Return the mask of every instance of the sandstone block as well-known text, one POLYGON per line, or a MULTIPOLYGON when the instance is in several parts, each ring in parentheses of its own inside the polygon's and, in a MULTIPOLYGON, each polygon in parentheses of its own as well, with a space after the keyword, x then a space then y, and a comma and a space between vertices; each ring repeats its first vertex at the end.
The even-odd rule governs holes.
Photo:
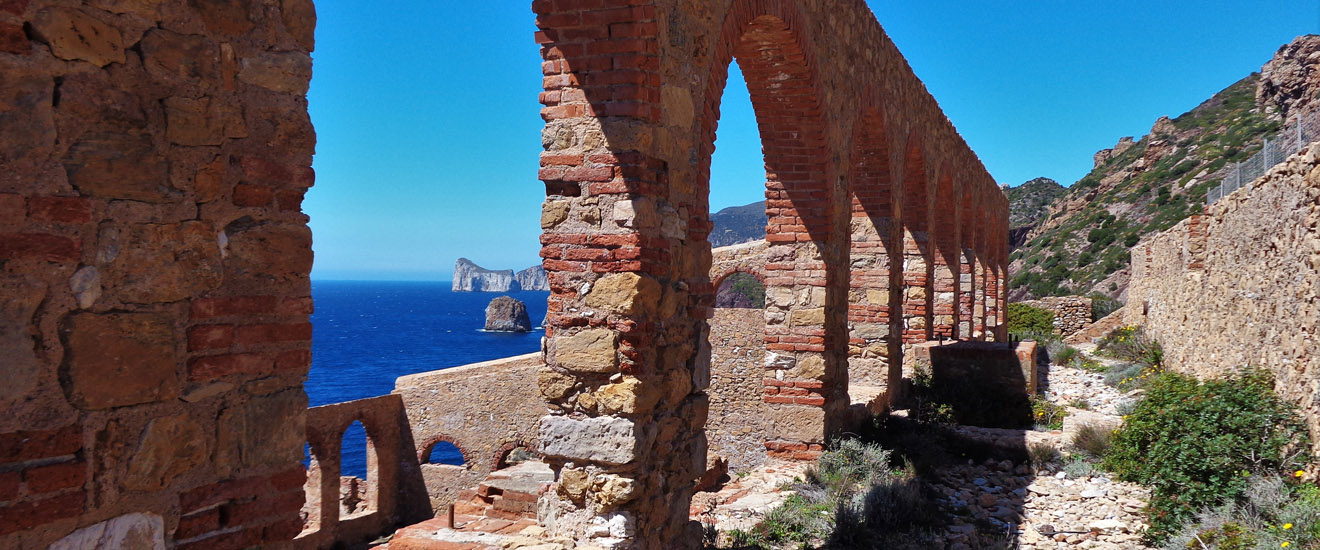
POLYGON ((209 439, 200 426, 186 414, 153 419, 143 431, 138 447, 130 459, 128 471, 123 482, 125 487, 132 490, 156 491, 167 487, 175 478, 203 464, 209 456, 209 439))
MULTIPOLYGON (((30 155, 37 155, 39 151, 53 147, 57 136, 52 106, 53 100, 54 80, 49 77, 6 74, 4 87, 0 87, 0 127, 5 128, 4 136, 0 140, 0 163, 11 163, 30 155)), ((5 46, 0 43, 0 51, 5 46)))
POLYGON ((224 261, 227 268, 233 268, 238 276, 261 280, 290 281, 304 278, 311 268, 313 258, 310 246, 311 238, 310 230, 306 226, 298 225, 259 224, 249 226, 245 224, 234 223, 225 228, 228 256, 224 261))
MULTIPOLYGON (((634 414, 647 412, 653 408, 661 397, 661 390, 654 384, 645 384, 634 377, 625 377, 624 381, 603 386, 595 392, 596 404, 602 414, 634 414)), ((684 396, 687 392, 689 383, 683 385, 684 396)))
POLYGON ((180 224, 139 224, 125 228, 119 241, 120 251, 105 277, 119 300, 132 303, 161 303, 179 301, 219 286, 222 280, 221 253, 214 230, 207 223, 194 221, 180 224))
POLYGON ((0 348, 4 354, 4 382, 0 384, 0 410, 10 410, 37 386, 41 366, 35 352, 36 346, 29 328, 37 308, 45 297, 45 287, 35 279, 13 276, 0 277, 0 348))
POLYGON ((61 7, 53 7, 40 11, 32 22, 33 31, 37 38, 50 45, 52 52, 58 57, 68 60, 84 60, 103 67, 112 63, 125 63, 123 38, 119 30, 77 9, 61 7))
POLYGON ((176 336, 169 318, 156 313, 126 313, 106 314, 78 313, 68 317, 62 330, 67 350, 64 369, 68 382, 64 389, 71 402, 80 408, 96 410, 173 399, 179 395, 180 383, 177 371, 176 336))
POLYGON ((50 545, 48 550, 165 550, 163 519, 154 513, 131 513, 98 523, 75 531, 50 545))
POLYGON ((208 98, 195 99, 183 97, 169 97, 164 100, 167 119, 167 136, 173 144, 191 146, 218 145, 224 142, 225 122, 219 109, 219 105, 208 98))
POLYGON ((890 301, 890 294, 887 289, 879 290, 871 290, 869 289, 866 291, 867 303, 871 305, 889 305, 890 301))
POLYGON ((801 442, 823 442, 825 437, 825 411, 822 407, 793 405, 770 405, 770 416, 771 424, 767 431, 768 438, 773 439, 801 442))
POLYGON ((597 506, 597 513, 610 511, 631 500, 636 494, 634 480, 613 474, 599 474, 592 479, 592 493, 597 506))
POLYGON ((307 398, 301 389, 292 389, 271 395, 256 397, 247 403, 221 412, 217 439, 216 468, 224 473, 243 468, 270 466, 289 466, 301 459, 305 433, 307 398))
POLYGON ((185 35, 161 29, 153 29, 145 35, 140 44, 144 68, 154 78, 167 83, 186 83, 205 86, 218 85, 220 77, 220 59, 219 48, 213 41, 201 36, 185 35))
POLYGON ((543 367, 538 372, 537 381, 540 394, 545 400, 555 400, 560 399, 567 395, 574 386, 576 382, 575 378, 569 375, 561 373, 548 367, 543 367))
POLYGON ((603 373, 615 371, 617 363, 615 340, 616 334, 610 329, 601 328, 585 330, 569 336, 556 336, 553 341, 555 353, 554 360, 557 365, 570 371, 603 373))
POLYGON ((144 134, 124 133, 87 134, 71 147, 63 161, 70 183, 85 196, 110 199, 126 199, 154 203, 168 202, 178 196, 178 191, 168 187, 167 165, 163 156, 156 151, 149 136, 144 134))
POLYGON ((567 219, 571 204, 567 201, 549 201, 545 202, 542 209, 541 226, 544 229, 548 229, 557 225, 567 219))
POLYGON ((626 464, 635 460, 639 449, 649 446, 640 440, 638 431, 632 421, 624 418, 606 416, 577 420, 563 416, 547 416, 540 419, 539 452, 549 457, 575 461, 586 461, 614 465, 626 464))
POLYGON ((296 52, 272 53, 264 53, 258 57, 243 59, 238 75, 240 81, 276 92, 303 95, 307 93, 312 71, 311 59, 308 55, 296 52))
POLYGON ((858 338, 867 339, 880 339, 889 336, 890 329, 888 324, 865 323, 855 323, 853 329, 853 335, 858 338))
POLYGON ((629 272, 608 275, 595 283, 586 297, 586 302, 588 306, 626 315, 646 314, 655 312, 661 295, 661 287, 655 280, 647 276, 629 272))
POLYGON ((825 323, 825 308, 811 308, 809 309, 796 309, 791 312, 792 326, 798 327, 809 326, 823 326, 825 323))
POLYGON ((311 0, 281 0, 281 10, 282 20, 285 27, 303 49, 310 51, 314 50, 315 40, 314 32, 317 19, 314 5, 311 0))

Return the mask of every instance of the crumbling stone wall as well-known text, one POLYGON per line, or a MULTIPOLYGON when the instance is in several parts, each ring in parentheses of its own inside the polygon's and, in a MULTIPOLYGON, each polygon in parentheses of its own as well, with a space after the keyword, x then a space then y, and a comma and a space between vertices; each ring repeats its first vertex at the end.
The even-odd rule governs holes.
POLYGON ((310 236, 299 204, 314 178, 310 167, 315 140, 306 105, 315 14, 307 0, 245 0, 210 2, 9 0, 0 3, 0 256, 0 411, 0 548, 42 548, 89 525, 179 548, 262 546, 291 539, 301 531, 303 421, 307 403, 301 384, 310 363, 310 236))
POLYGON ((546 411, 534 381, 544 365, 541 353, 525 355, 400 377, 393 392, 402 398, 415 449, 431 510, 440 511, 453 502, 459 491, 473 487, 495 469, 505 453, 519 445, 534 450, 538 423, 546 411), (459 466, 427 463, 427 458, 434 445, 441 440, 454 445, 463 453, 465 465, 459 466))
POLYGON ((1046 297, 1039 299, 1020 302, 1026 305, 1054 312, 1054 333, 1066 337, 1070 336, 1084 329, 1091 324, 1092 311, 1092 299, 1079 296, 1065 296, 1061 297, 1046 297))
POLYGON ((891 378, 896 376, 901 340, 916 343, 937 337, 1002 339, 1008 201, 901 57, 862 0, 535 0, 544 74, 542 179, 547 195, 542 217, 542 253, 552 292, 541 395, 553 412, 540 423, 539 445, 561 481, 541 502, 541 522, 552 531, 608 547, 675 548, 696 545, 699 535, 685 532, 693 481, 703 471, 708 443, 701 429, 709 410, 710 355, 707 339, 713 290, 710 273, 709 171, 720 104, 730 62, 737 60, 747 81, 761 131, 767 169, 766 379, 806 391, 806 395, 766 395, 768 454, 803 459, 819 455, 828 435, 845 428, 849 415, 847 364, 852 344, 887 354, 891 378), (984 291, 969 291, 969 307, 963 308, 961 274, 979 272, 985 273, 984 291), (868 267, 872 276, 855 287, 848 266, 868 267), (599 393, 628 398, 604 402, 599 393))
POLYGON ((725 460, 730 473, 748 472, 763 464, 766 458, 765 442, 769 427, 769 416, 764 396, 770 393, 787 396, 808 392, 768 384, 763 380, 765 351, 763 339, 765 319, 763 311, 754 309, 719 308, 714 310, 710 323, 711 363, 710 412, 705 429, 709 445, 707 466, 714 467, 713 460, 725 460))
POLYGON ((1301 408, 1320 452, 1320 344, 1316 338, 1320 323, 1320 194, 1320 144, 1314 144, 1254 182, 1207 207, 1204 214, 1185 221, 1132 249, 1133 277, 1123 315, 1127 324, 1142 324, 1163 346, 1166 367, 1201 377, 1222 376, 1244 366, 1265 368, 1276 375, 1276 391, 1301 408))

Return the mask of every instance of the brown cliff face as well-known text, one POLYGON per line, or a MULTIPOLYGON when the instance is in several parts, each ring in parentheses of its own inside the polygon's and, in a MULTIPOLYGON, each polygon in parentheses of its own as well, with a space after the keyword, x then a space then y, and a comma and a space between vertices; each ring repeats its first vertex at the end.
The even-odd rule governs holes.
POLYGON ((1188 112, 1174 118, 1162 117, 1154 123, 1149 134, 1138 139, 1124 137, 1112 148, 1096 152, 1094 171, 1069 187, 1065 195, 1052 202, 1039 225, 1030 231, 1011 257, 1010 299, 1018 300, 1055 295, 1099 293, 1119 298, 1126 292, 1130 248, 1149 235, 1165 230, 1191 215, 1200 212, 1208 190, 1216 186, 1231 167, 1259 152, 1264 136, 1276 133, 1286 119, 1320 105, 1320 36, 1303 36, 1280 48, 1259 74, 1249 75, 1188 112))
POLYGON ((1311 108, 1320 96, 1320 35, 1306 35, 1298 38, 1278 50, 1273 59, 1262 68, 1260 81, 1256 95, 1256 102, 1269 110, 1276 110, 1285 119, 1311 108))

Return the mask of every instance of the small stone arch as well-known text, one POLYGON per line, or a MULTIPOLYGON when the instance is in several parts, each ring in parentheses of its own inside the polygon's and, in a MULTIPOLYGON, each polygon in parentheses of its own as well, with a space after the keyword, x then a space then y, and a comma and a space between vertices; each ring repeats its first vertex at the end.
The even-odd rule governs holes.
POLYGON ((507 458, 515 449, 524 448, 532 452, 535 457, 540 458, 540 454, 535 451, 536 446, 524 439, 515 439, 517 440, 508 441, 499 446, 496 451, 492 453, 490 464, 490 469, 493 471, 498 470, 505 466, 507 458))
MULTIPOLYGON (((430 464, 430 456, 436 445, 443 442, 450 444, 457 448, 463 459, 463 465, 454 467, 470 468, 473 465, 472 456, 468 449, 455 438, 447 435, 440 435, 426 440, 425 444, 418 447, 417 451, 418 461, 419 464, 430 464)), ((440 465, 443 466, 454 466, 452 465, 440 465)))

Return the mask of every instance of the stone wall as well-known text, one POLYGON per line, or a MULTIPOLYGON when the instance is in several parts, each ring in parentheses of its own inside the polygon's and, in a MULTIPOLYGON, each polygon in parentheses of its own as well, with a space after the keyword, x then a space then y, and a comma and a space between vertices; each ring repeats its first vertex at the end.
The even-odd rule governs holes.
POLYGON ((710 322, 711 361, 710 412, 705 429, 709 443, 708 464, 713 465, 713 460, 726 459, 730 473, 747 472, 761 465, 766 459, 765 439, 769 425, 764 397, 769 389, 778 395, 791 396, 793 388, 768 387, 763 379, 765 355, 763 338, 765 318, 764 310, 720 308, 715 310, 710 322))
POLYGON ((1070 336, 1084 329, 1092 323, 1092 299, 1078 296, 1066 296, 1062 297, 1050 297, 1020 302, 1026 305, 1054 312, 1054 333, 1066 337, 1070 336))
POLYGON ((1162 344, 1167 368, 1204 377, 1223 376, 1242 366, 1262 367, 1276 374, 1276 390, 1302 409, 1320 452, 1320 343, 1316 336, 1320 331, 1320 206, 1320 144, 1313 144, 1307 151, 1293 156, 1258 180, 1206 208, 1205 214, 1185 221, 1132 249, 1133 277, 1123 314, 1127 324, 1141 324, 1162 344))
POLYGON ((432 510, 439 511, 451 504, 459 491, 473 487, 495 469, 505 453, 518 446, 534 450, 538 424, 545 411, 544 403, 539 399, 537 379, 543 363, 540 352, 401 377, 396 382, 394 394, 401 396, 415 452, 432 510), (454 445, 463 453, 465 465, 461 466, 426 463, 431 450, 441 440, 454 445))
POLYGON ((315 140, 306 105, 315 14, 308 0, 238 0, 223 2, 13 0, 0 2, 0 249, 0 412, 0 548, 42 548, 83 527, 128 530, 174 548, 241 547, 291 540, 302 529, 304 421, 307 401, 301 386, 310 362, 310 299, 311 236, 299 205, 313 178, 311 163, 315 140))

